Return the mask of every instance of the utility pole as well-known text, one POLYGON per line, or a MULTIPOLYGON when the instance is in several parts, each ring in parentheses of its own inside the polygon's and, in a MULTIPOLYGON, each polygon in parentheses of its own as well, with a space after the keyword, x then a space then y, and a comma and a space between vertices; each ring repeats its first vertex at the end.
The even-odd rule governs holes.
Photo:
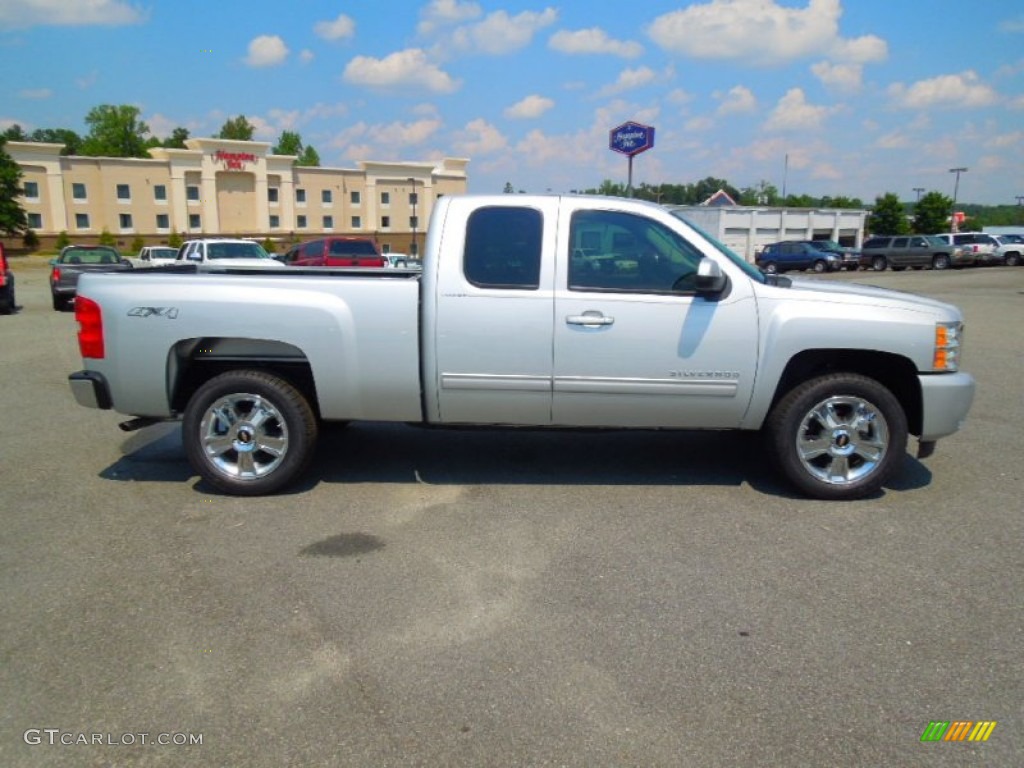
POLYGON ((956 212, 955 210, 957 198, 960 174, 968 171, 968 167, 958 167, 949 169, 949 172, 957 174, 954 188, 952 209, 951 214, 950 232, 953 233, 957 232, 956 212))
POLYGON ((917 201, 919 202, 921 198, 922 194, 926 189, 922 187, 916 187, 912 189, 916 194, 917 201))

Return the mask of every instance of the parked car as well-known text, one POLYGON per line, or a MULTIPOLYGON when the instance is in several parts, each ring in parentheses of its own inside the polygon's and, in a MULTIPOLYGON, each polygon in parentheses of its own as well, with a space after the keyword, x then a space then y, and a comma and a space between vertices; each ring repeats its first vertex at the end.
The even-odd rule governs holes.
POLYGON ((974 263, 974 254, 952 245, 938 237, 922 235, 907 235, 905 236, 875 236, 865 242, 861 251, 861 264, 876 271, 882 271, 888 268, 898 271, 911 267, 917 269, 925 268, 944 269, 963 266, 974 263))
POLYGON ((1012 234, 994 236, 996 240, 999 244, 998 251, 1003 263, 1008 266, 1016 266, 1024 263, 1024 236, 1012 234))
POLYGON ((857 271, 860 267, 860 252, 853 248, 845 247, 833 240, 816 240, 812 241, 805 241, 811 243, 820 250, 836 254, 842 261, 842 268, 846 270, 857 271))
POLYGON ((177 249, 169 246, 143 246, 132 262, 136 266, 158 266, 164 264, 174 264, 177 254, 177 249))
POLYGON ((15 286, 14 275, 10 268, 2 242, 0 242, 0 314, 10 314, 14 312, 16 308, 15 295, 15 286))
POLYGON ((384 255, 386 268, 422 270, 422 262, 403 253, 399 253, 389 252, 384 255))
POLYGON ((260 244, 252 240, 221 238, 201 239, 185 241, 178 250, 176 256, 176 263, 220 263, 230 266, 250 267, 248 266, 265 267, 280 266, 279 262, 269 255, 260 244))
POLYGON ((346 236, 336 236, 307 241, 294 246, 286 252, 283 260, 285 264, 292 266, 366 267, 380 268, 387 266, 387 261, 374 240, 366 237, 346 236))
POLYGON ((805 270, 810 269, 818 273, 843 269, 844 261, 842 256, 822 247, 815 241, 784 241, 766 245, 756 260, 757 265, 767 274, 781 273, 791 270, 805 270))
POLYGON ((81 274, 89 272, 121 271, 134 268, 132 263, 121 256, 115 247, 100 245, 92 246, 70 245, 63 248, 59 256, 50 261, 51 269, 50 282, 53 310, 60 311, 68 307, 74 299, 81 274))
POLYGON ((992 235, 981 233, 973 232, 969 233, 941 233, 934 236, 940 239, 945 243, 963 248, 966 253, 973 254, 973 264, 988 265, 1002 263, 1002 259, 998 252, 999 244, 992 235))

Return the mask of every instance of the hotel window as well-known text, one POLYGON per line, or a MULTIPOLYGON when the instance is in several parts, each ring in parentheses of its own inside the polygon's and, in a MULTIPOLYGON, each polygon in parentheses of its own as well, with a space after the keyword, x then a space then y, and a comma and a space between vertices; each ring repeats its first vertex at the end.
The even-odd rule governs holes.
POLYGON ((332 204, 332 194, 331 190, 322 190, 321 195, 321 199, 323 204, 328 205, 332 204))
POLYGON ((307 226, 307 219, 305 215, 297 215, 297 228, 301 229, 305 229, 307 226))
POLYGON ((37 213, 27 213, 27 221, 29 228, 34 229, 42 229, 42 218, 41 214, 37 213))
POLYGON ((86 184, 77 182, 72 184, 72 196, 74 200, 87 200, 86 184))
POLYGON ((128 201, 131 199, 130 188, 129 184, 117 184, 116 189, 117 199, 123 201, 128 201))
POLYGON ((389 229, 391 225, 389 216, 382 216, 381 219, 381 229, 389 229))
POLYGON ((199 186, 195 185, 190 185, 186 187, 186 196, 188 201, 200 201, 199 186))
POLYGON ((328 230, 333 228, 333 216, 327 215, 323 217, 323 229, 328 230))
POLYGON ((121 213, 119 216, 119 226, 122 231, 126 231, 131 230, 133 226, 132 221, 132 214, 121 213))
POLYGON ((159 202, 166 202, 167 198, 167 193, 165 185, 156 185, 153 187, 154 193, 154 199, 159 202))
POLYGON ((353 205, 357 205, 361 203, 360 196, 360 191, 352 191, 350 194, 350 200, 353 205))
POLYGON ((303 188, 297 188, 296 191, 296 203, 300 205, 305 205, 306 201, 306 190, 303 188))
POLYGON ((39 187, 37 182, 28 181, 24 183, 24 194, 25 198, 34 200, 39 198, 39 187))
POLYGON ((419 216, 410 216, 410 228, 414 230, 419 228, 419 216))
POLYGON ((271 229, 276 229, 280 227, 280 220, 278 215, 270 215, 269 220, 269 225, 271 229))
POLYGON ((156 228, 159 230, 169 230, 169 218, 168 214, 156 214, 156 228))
POLYGON ((268 202, 274 204, 279 203, 279 189, 271 186, 268 190, 268 202))
POLYGON ((189 214, 189 228, 192 230, 201 230, 201 216, 198 214, 189 214))
POLYGON ((86 213, 75 213, 75 223, 77 229, 89 229, 90 225, 89 220, 89 215, 86 213))
POLYGON ((361 216, 353 216, 351 219, 351 229, 361 229, 361 216))
POLYGON ((414 192, 409 194, 409 205, 416 205, 418 202, 418 194, 414 192))
POLYGON ((381 192, 381 205, 390 205, 390 192, 381 192))

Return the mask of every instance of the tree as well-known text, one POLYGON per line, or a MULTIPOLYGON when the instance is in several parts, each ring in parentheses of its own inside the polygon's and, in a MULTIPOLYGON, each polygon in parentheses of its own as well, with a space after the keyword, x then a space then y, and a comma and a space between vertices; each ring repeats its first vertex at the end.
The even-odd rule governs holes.
POLYGON ((116 244, 116 238, 105 226, 99 236, 98 241, 100 245, 115 246, 116 244))
POLYGON ((503 190, 504 194, 514 194, 514 188, 510 181, 507 181, 505 185, 503 190))
POLYGON ((914 217, 913 228, 916 233, 925 234, 930 234, 948 231, 949 227, 949 219, 953 203, 952 199, 932 190, 924 195, 917 203, 914 210, 914 217))
POLYGON ((297 166, 310 167, 320 167, 320 159, 318 154, 312 146, 306 146, 301 154, 295 163, 297 166))
POLYGON ((27 140, 35 142, 64 144, 64 148, 61 151, 61 155, 78 155, 82 152, 83 139, 75 132, 69 129, 58 128, 56 129, 47 128, 35 130, 27 140))
POLYGON ((83 142, 82 154, 89 156, 130 157, 147 157, 145 136, 149 133, 149 127, 139 119, 140 113, 139 108, 129 105, 101 105, 90 110, 85 119, 86 124, 90 126, 90 132, 83 142))
POLYGON ((177 148, 182 149, 186 148, 185 142, 190 136, 188 129, 181 127, 176 127, 169 138, 164 140, 163 147, 168 148, 177 148))
POLYGON ((172 230, 169 236, 167 245, 174 248, 180 248, 183 242, 183 236, 175 230, 172 230))
POLYGON ((881 196, 876 197, 875 204, 869 220, 869 226, 872 234, 887 235, 893 235, 906 234, 909 229, 904 210, 904 206, 895 193, 887 193, 881 196))
POLYGON ((218 138, 225 139, 247 141, 252 141, 255 128, 249 122, 243 114, 236 118, 232 118, 227 120, 220 130, 218 138))
POLYGON ((285 130, 282 133, 277 143, 272 150, 272 154, 299 156, 303 151, 303 143, 299 133, 285 130))
POLYGON ((20 202, 19 198, 22 193, 21 179, 22 175, 20 167, 5 151, 6 137, 0 140, 0 232, 11 236, 24 233, 27 229, 27 216, 20 202))
POLYGON ((30 141, 29 137, 24 131, 19 124, 13 124, 6 129, 0 134, 0 138, 3 142, 10 141, 30 141))
POLYGON ((58 251, 70 245, 71 241, 69 236, 66 230, 61 230, 58 235, 55 242, 55 246, 58 251))

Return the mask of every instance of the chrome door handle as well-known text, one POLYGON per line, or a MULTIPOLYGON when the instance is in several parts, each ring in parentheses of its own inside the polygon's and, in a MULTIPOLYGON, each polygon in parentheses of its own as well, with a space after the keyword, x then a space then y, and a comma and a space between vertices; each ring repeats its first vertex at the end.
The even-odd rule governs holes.
POLYGON ((589 311, 579 315, 571 315, 566 317, 566 323, 572 325, 595 326, 608 326, 614 324, 614 318, 604 315, 597 311, 589 311))

